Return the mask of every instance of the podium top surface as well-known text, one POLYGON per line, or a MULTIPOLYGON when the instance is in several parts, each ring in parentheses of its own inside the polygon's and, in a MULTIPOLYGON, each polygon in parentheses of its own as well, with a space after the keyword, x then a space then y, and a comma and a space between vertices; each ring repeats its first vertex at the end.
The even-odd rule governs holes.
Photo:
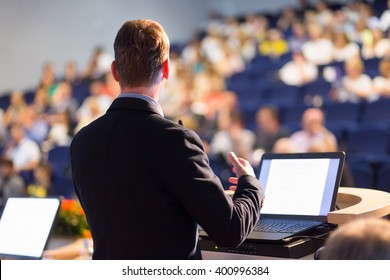
POLYGON ((336 204, 340 209, 328 213, 328 222, 335 224, 342 224, 357 218, 366 218, 371 217, 376 218, 383 217, 390 214, 390 193, 378 190, 361 188, 340 187, 338 193, 336 204))

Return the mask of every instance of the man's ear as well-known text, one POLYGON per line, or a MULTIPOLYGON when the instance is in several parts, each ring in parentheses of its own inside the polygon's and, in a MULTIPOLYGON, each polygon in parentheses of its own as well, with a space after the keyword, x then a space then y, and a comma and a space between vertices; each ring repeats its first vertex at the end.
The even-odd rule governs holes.
POLYGON ((117 72, 116 61, 114 60, 111 65, 111 71, 113 76, 115 80, 115 81, 119 82, 118 74, 117 72))
POLYGON ((167 59, 163 64, 162 70, 163 72, 163 78, 168 79, 169 75, 169 60, 167 59))

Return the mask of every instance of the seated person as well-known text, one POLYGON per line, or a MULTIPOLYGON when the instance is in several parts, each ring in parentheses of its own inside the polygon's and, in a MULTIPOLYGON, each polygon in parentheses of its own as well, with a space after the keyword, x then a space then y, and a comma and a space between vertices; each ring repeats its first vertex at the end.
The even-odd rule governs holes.
POLYGON ((358 219, 342 225, 332 233, 326 242, 325 246, 319 255, 319 259, 332 260, 390 260, 390 221, 383 219, 367 218, 365 219, 358 219))
POLYGON ((281 138, 290 136, 289 130, 285 127, 281 126, 279 118, 279 113, 277 109, 273 107, 269 106, 264 106, 259 109, 256 114, 256 122, 258 129, 257 133, 256 146, 257 149, 261 149, 265 152, 271 152, 276 141, 281 138))
POLYGON ((307 61, 301 52, 296 51, 292 55, 292 60, 284 65, 278 72, 280 78, 282 82, 288 85, 297 86, 301 86, 317 79, 318 75, 318 68, 314 63, 307 61))
POLYGON ((380 75, 375 77, 373 80, 373 90, 378 96, 383 97, 390 97, 390 58, 385 58, 380 61, 379 67, 380 75))
POLYGON ((34 170, 33 175, 33 181, 32 183, 28 185, 27 190, 28 195, 32 197, 36 197, 43 198, 51 195, 55 195, 55 191, 52 185, 51 178, 51 168, 47 164, 41 163, 40 163, 38 167, 34 170))
POLYGON ((6 202, 9 197, 16 197, 25 196, 25 184, 22 177, 14 172, 13 164, 12 160, 5 158, 1 158, 0 161, 0 208, 2 209, 6 202))
POLYGON ((244 121, 242 117, 239 113, 235 112, 227 112, 220 115, 219 120, 219 131, 215 133, 211 140, 210 145, 210 151, 211 155, 227 155, 226 151, 233 151, 240 157, 250 158, 253 152, 253 148, 255 144, 256 138, 255 134, 250 130, 246 129, 244 125, 244 121))
POLYGON ((310 108, 305 110, 302 116, 302 130, 296 132, 291 135, 290 139, 297 152, 332 152, 337 151, 338 147, 337 140, 333 133, 326 128, 324 124, 324 113, 320 109, 316 108, 310 108))
POLYGON ((342 77, 340 87, 336 88, 333 94, 335 99, 340 102, 353 102, 357 103, 363 100, 372 101, 376 99, 376 95, 373 91, 372 80, 368 75, 364 73, 364 66, 362 61, 358 58, 353 58, 345 61, 345 67, 346 75, 342 77))

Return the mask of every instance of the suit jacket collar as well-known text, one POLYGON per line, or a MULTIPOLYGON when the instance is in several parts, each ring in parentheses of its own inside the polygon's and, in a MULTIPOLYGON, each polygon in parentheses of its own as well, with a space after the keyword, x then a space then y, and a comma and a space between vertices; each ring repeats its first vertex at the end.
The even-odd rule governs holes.
POLYGON ((158 109, 156 104, 155 104, 142 99, 137 98, 125 97, 120 97, 115 99, 109 108, 108 111, 121 109, 126 109, 144 111, 149 111, 153 113, 160 114, 158 115, 162 116, 159 107, 158 109))

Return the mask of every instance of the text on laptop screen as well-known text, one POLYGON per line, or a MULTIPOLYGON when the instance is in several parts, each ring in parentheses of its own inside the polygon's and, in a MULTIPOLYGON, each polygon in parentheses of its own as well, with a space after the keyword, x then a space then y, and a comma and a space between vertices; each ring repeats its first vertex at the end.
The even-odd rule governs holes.
POLYGON ((265 191, 265 198, 263 207, 260 213, 267 214, 294 215, 311 215, 315 216, 320 215, 327 215, 331 209, 333 190, 335 183, 337 179, 338 167, 340 163, 340 159, 320 158, 310 158, 304 159, 264 159, 262 163, 259 179, 265 191))

